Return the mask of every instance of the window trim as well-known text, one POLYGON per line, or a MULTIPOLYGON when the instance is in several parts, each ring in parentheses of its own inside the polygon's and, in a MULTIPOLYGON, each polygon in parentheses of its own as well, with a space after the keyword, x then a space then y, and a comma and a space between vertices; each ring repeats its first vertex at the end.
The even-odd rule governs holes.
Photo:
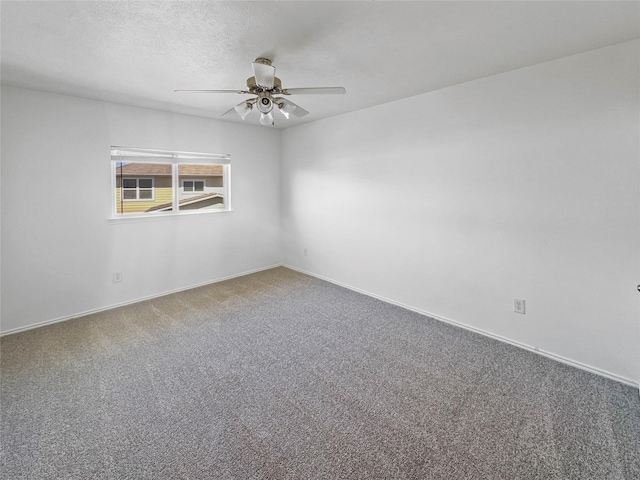
MULTIPOLYGON (((166 217, 231 212, 231 156, 227 154, 215 154, 195 152, 173 151, 111 146, 111 181, 110 208, 111 214, 109 218, 110 222, 117 222, 129 220, 143 220, 166 217), (169 211, 146 212, 122 214, 115 210, 117 203, 114 199, 113 195, 117 187, 117 166, 118 162, 152 163, 171 164, 173 196, 173 209, 169 211), (193 165, 220 165, 222 169, 224 208, 218 209, 203 209, 179 210, 179 193, 180 181, 177 167, 182 164, 193 165)), ((152 194, 155 201, 155 184, 152 177, 152 194)), ((131 199, 126 202, 143 201, 153 201, 149 199, 131 199)), ((139 183, 136 193, 139 197, 139 183)), ((123 189, 121 185, 121 200, 123 189)), ((144 177, 134 177, 139 179, 144 177)))

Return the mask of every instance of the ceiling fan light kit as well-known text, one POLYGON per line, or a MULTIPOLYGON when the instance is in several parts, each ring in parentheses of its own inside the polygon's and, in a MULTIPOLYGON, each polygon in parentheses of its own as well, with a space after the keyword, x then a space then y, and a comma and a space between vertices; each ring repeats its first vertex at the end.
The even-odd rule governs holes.
POLYGON ((272 111, 275 104, 287 120, 292 116, 301 117, 310 113, 291 101, 277 95, 310 94, 343 94, 347 91, 342 87, 316 87, 283 89, 281 80, 275 76, 275 68, 271 63, 270 59, 259 57, 252 63, 253 75, 247 79, 247 90, 175 90, 175 92, 208 93, 230 93, 255 95, 255 98, 244 101, 227 111, 222 116, 234 111, 244 120, 252 110, 255 104, 260 114, 260 125, 274 125, 272 111))
POLYGON ((268 113, 272 110, 273 106, 273 102, 270 96, 267 92, 261 92, 258 96, 257 106, 258 110, 262 113, 268 113))
POLYGON ((252 111, 252 104, 248 101, 244 101, 234 107, 234 109, 241 118, 243 120, 245 119, 248 114, 252 111))
POLYGON ((274 121, 271 111, 267 113, 261 113, 260 118, 260 124, 265 125, 273 125, 274 121))
POLYGON ((295 106, 291 105, 293 104, 287 103, 282 102, 278 104, 278 106, 281 112, 285 117, 287 119, 289 119, 291 114, 295 111, 295 106))

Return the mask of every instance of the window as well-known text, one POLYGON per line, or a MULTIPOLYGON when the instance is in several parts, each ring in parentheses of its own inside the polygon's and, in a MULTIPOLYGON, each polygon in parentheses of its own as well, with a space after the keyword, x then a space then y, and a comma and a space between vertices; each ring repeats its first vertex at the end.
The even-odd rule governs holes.
POLYGON ((153 200, 154 195, 153 192, 153 178, 134 178, 122 177, 122 201, 139 200, 153 200))
POLYGON ((112 184, 115 195, 114 216, 155 216, 164 214, 191 213, 230 210, 229 188, 230 160, 228 155, 162 151, 116 147, 111 148, 112 171, 112 184))
POLYGON ((203 192, 205 183, 204 180, 183 180, 183 191, 186 192, 203 192))

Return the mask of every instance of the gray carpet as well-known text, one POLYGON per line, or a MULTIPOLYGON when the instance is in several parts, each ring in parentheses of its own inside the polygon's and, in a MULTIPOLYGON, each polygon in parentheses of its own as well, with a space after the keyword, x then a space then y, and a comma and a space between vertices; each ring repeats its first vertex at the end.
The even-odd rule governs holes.
POLYGON ((5 337, 1 340, 2 479, 395 479, 640 479, 640 402, 637 390, 284 268, 279 268, 5 337))

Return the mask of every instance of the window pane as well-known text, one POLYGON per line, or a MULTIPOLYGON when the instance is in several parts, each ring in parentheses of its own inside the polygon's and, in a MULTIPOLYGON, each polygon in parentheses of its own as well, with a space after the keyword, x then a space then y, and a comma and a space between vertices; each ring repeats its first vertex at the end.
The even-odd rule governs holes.
POLYGON ((179 194, 179 210, 217 209, 225 209, 225 188, 223 178, 224 171, 222 165, 207 164, 180 164, 178 167, 179 183, 184 186, 182 190, 179 194))
POLYGON ((116 161, 114 170, 116 190, 115 199, 115 214, 120 215, 167 212, 171 210, 173 203, 172 168, 171 163, 121 162, 116 161), (122 185, 122 195, 120 191, 120 185, 122 185))

